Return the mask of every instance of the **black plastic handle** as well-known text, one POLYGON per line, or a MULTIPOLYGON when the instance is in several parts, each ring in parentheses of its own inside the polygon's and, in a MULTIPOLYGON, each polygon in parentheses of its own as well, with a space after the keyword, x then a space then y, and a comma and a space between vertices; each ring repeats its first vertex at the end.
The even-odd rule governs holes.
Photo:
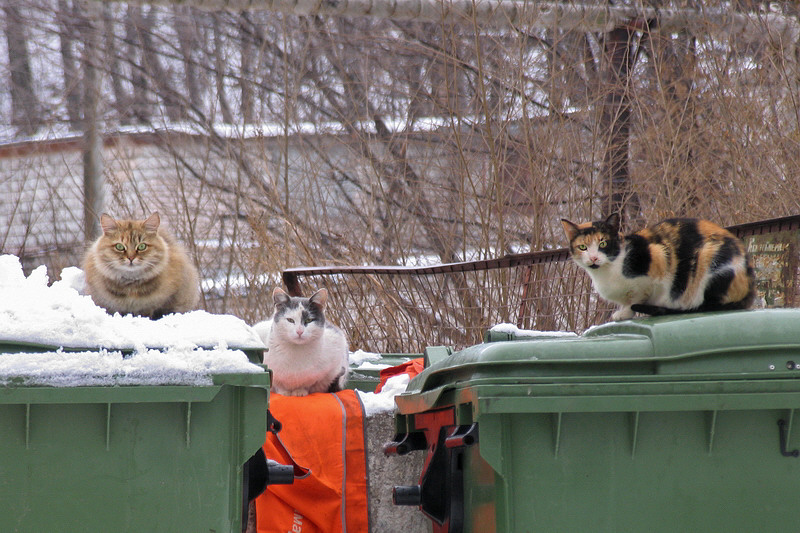
POLYGON ((428 445, 424 433, 416 432, 410 432, 412 433, 396 434, 392 441, 384 445, 383 450, 385 455, 396 455, 400 456, 405 455, 413 451, 426 449, 428 445))
POLYGON ((294 478, 294 467, 291 465, 284 465, 272 460, 267 460, 267 485, 278 485, 293 484, 294 478))
POLYGON ((403 506, 419 506, 422 502, 422 493, 420 485, 412 485, 408 486, 394 486, 392 493, 392 497, 394 505, 403 506))

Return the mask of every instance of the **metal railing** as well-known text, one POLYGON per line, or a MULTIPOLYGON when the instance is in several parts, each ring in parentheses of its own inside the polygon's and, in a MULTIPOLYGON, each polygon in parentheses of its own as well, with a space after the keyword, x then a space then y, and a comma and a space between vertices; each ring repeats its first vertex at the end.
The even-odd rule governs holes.
MULTIPOLYGON (((326 287, 330 293, 327 313, 331 320, 348 332, 351 348, 383 353, 417 353, 430 345, 445 345, 460 348, 481 342, 486 329, 501 323, 511 323, 523 329, 573 331, 580 332, 591 326, 608 320, 613 306, 600 299, 592 289, 589 277, 575 265, 565 248, 505 256, 497 259, 455 263, 424 267, 373 266, 307 267, 286 269, 281 276, 291 295, 308 294, 317 288, 326 287)), ((800 215, 728 227, 740 239, 800 230, 800 215)), ((796 301, 793 282, 791 294, 785 295, 784 304, 790 306, 796 301)))

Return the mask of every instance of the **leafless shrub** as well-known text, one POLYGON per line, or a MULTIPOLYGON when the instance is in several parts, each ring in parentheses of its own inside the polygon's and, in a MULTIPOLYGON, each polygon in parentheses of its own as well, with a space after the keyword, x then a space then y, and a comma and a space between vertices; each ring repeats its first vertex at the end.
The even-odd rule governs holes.
MULTIPOLYGON (((338 265, 444 263, 564 246, 558 218, 589 219, 620 209, 630 229, 668 215, 705 216, 726 225, 797 213, 800 184, 797 40, 760 39, 729 30, 730 16, 744 16, 765 36, 775 35, 774 24, 797 28, 798 10, 792 2, 737 4, 724 18, 714 2, 659 2, 664 18, 636 17, 604 31, 576 27, 541 27, 534 18, 511 26, 476 20, 429 22, 295 15, 265 12, 210 12, 181 7, 104 4, 101 24, 88 25, 77 1, 38 0, 7 15, 5 22, 21 20, 13 36, 29 48, 5 47, 7 82, 21 84, 8 67, 28 61, 35 106, 23 121, 25 107, 10 95, 0 99, 0 121, 7 126, 6 141, 21 141, 28 123, 57 140, 79 123, 80 68, 86 43, 100 42, 107 194, 107 210, 136 217, 158 208, 183 240, 189 243, 204 276, 206 307, 256 321, 270 314, 270 291, 284 269, 301 265, 338 265), (670 8, 692 16, 680 27, 666 25, 670 8), (92 27, 104 32, 99 42, 86 37, 92 27)), ((541 268, 530 275, 575 296, 570 306, 539 300, 537 327, 576 328, 589 307, 585 288, 568 287, 541 268)), ((502 303, 504 280, 492 278, 466 288, 457 302, 442 302, 454 313, 484 312, 490 302, 502 303)), ((57 216, 71 220, 72 252, 81 247, 81 217, 67 205, 57 216)), ((63 167, 49 171, 49 181, 80 174, 79 163, 63 155, 63 167)), ((12 207, 3 210, 6 227, 28 224, 26 232, 45 234, 41 226, 12 216, 12 207)), ((387 288, 381 299, 402 306, 420 305, 387 288)), ((6 238, 2 251, 34 255, 39 252, 6 238)), ((22 174, 5 171, 0 186, 13 191, 22 174)), ((21 157, 6 149, 4 160, 40 161, 33 152, 21 157)), ((394 331, 387 315, 386 335, 405 335, 407 330, 394 331)), ((369 302, 336 302, 348 309, 369 302)), ((81 150, 77 143, 54 151, 81 150)))

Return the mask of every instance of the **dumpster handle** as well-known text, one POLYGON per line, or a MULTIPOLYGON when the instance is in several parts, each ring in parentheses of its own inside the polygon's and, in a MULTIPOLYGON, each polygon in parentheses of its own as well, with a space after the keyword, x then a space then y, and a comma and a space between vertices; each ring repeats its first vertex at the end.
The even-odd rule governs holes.
POLYGON ((445 439, 444 443, 446 448, 466 447, 474 445, 478 442, 478 423, 474 423, 469 426, 459 426, 445 439))
POLYGON ((423 450, 427 448, 427 442, 424 433, 418 432, 413 432, 402 434, 396 434, 391 442, 384 444, 383 450, 385 455, 396 455, 401 456, 417 450, 423 450))
POLYGON ((787 441, 788 439, 786 427, 786 422, 782 419, 778 419, 779 433, 779 442, 781 454, 785 457, 793 457, 797 458, 800 454, 800 450, 796 449, 791 451, 787 451, 787 441))

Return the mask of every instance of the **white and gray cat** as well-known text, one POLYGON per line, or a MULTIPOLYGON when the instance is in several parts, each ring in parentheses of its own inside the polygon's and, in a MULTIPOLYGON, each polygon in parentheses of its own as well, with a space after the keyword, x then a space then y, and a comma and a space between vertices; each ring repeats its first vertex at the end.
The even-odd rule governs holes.
POLYGON ((263 362, 273 371, 272 391, 289 396, 303 396, 317 392, 335 392, 343 389, 347 381, 349 366, 349 353, 348 342, 343 331, 326 320, 324 312, 328 296, 327 290, 322 288, 309 297, 291 297, 277 286, 273 292, 274 311, 272 319, 258 323, 254 327, 268 348, 263 362))

